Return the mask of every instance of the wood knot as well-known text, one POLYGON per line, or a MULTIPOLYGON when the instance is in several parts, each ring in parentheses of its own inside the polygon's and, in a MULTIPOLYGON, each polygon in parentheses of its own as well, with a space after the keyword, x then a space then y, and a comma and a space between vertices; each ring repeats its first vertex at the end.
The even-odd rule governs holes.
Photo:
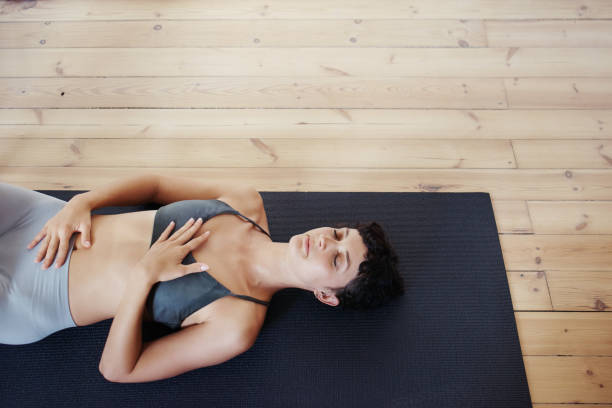
POLYGON ((605 311, 608 307, 602 300, 598 299, 596 299, 595 304, 595 309, 601 311, 605 311))

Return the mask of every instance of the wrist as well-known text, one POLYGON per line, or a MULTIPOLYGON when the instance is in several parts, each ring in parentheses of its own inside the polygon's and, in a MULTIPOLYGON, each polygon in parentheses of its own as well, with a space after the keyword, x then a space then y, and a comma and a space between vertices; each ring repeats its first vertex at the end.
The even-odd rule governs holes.
POLYGON ((79 203, 86 206, 91 209, 93 209, 93 206, 88 194, 89 193, 81 193, 74 196, 73 197, 70 201, 78 202, 79 203))
POLYGON ((152 287, 156 282, 152 279, 150 275, 142 264, 138 263, 132 268, 129 274, 129 280, 131 285, 145 286, 152 287))

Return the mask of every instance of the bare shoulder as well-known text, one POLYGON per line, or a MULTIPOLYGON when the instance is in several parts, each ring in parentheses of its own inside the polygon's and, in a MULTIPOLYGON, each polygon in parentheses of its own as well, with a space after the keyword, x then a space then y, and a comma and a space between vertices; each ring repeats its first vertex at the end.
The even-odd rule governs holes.
POLYGON ((263 325, 266 316, 267 308, 255 303, 232 297, 226 297, 227 303, 222 306, 209 321, 223 321, 223 326, 227 325, 239 334, 244 342, 252 345, 255 341, 259 334, 263 325))
POLYGON ((264 206, 263 200, 259 192, 254 187, 246 186, 245 187, 231 190, 225 193, 220 197, 218 199, 225 202, 245 216, 251 219, 260 225, 264 229, 268 230, 268 223, 264 206))

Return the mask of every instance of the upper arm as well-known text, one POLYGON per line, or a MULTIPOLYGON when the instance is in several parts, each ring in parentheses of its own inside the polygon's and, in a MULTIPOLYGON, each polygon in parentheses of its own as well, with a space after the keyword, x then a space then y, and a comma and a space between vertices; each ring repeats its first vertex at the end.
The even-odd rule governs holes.
POLYGON ((183 200, 197 200, 218 199, 221 197, 243 197, 250 194, 257 193, 254 187, 240 183, 230 183, 198 178, 157 175, 157 186, 154 198, 154 202, 162 204, 167 204, 183 200))
POLYGON ((190 326, 150 342, 145 342, 141 353, 132 372, 128 375, 121 378, 106 377, 109 381, 118 382, 143 382, 154 381, 169 378, 197 368, 219 364, 228 360, 248 350, 254 342, 245 329, 241 329, 239 325, 228 320, 212 320, 207 322, 190 326))

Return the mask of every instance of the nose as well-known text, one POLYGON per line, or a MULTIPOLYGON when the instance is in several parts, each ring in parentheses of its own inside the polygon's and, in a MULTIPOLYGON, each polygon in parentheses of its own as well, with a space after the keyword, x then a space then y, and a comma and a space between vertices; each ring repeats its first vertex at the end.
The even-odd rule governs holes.
POLYGON ((325 236, 326 235, 321 235, 318 242, 320 250, 324 251, 329 243, 327 239, 331 240, 332 239, 325 236))

